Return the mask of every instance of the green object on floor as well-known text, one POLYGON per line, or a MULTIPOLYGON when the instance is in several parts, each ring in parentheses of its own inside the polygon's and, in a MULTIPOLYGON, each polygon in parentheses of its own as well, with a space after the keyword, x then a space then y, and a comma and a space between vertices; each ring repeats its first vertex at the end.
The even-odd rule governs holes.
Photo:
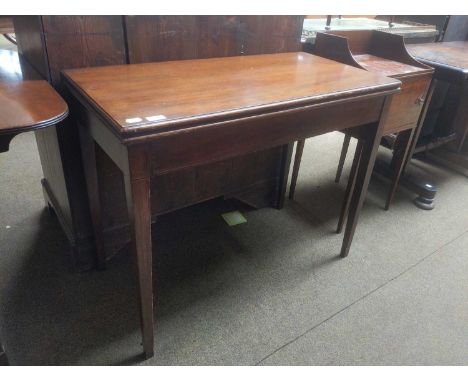
POLYGON ((233 211, 231 212, 225 213, 221 215, 222 217, 229 226, 233 226, 247 222, 246 218, 238 211, 233 211))

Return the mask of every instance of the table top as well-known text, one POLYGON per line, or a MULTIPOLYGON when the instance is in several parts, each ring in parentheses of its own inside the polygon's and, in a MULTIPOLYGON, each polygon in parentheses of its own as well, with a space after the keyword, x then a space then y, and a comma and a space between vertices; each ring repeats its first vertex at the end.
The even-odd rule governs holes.
POLYGON ((424 71, 428 70, 401 62, 393 60, 386 59, 381 57, 369 54, 360 54, 358 55, 353 55, 354 58, 362 67, 371 72, 377 72, 386 76, 392 76, 405 75, 411 73, 415 73, 424 71))
POLYGON ((456 41, 452 42, 431 43, 425 44, 410 44, 406 46, 409 52, 420 60, 432 66, 444 66, 445 68, 450 67, 454 70, 461 72, 466 76, 468 75, 468 41, 456 41))
POLYGON ((6 134, 22 132, 49 126, 58 122, 66 117, 68 113, 68 108, 65 102, 45 80, 29 80, 25 78, 23 69, 17 52, 8 50, 0 50, 0 134, 6 134))
POLYGON ((71 88, 87 99, 96 110, 110 122, 117 132, 123 135, 156 133, 269 112, 347 99, 361 95, 397 91, 401 83, 396 80, 302 52, 272 54, 125 65, 67 70, 63 72, 71 88))

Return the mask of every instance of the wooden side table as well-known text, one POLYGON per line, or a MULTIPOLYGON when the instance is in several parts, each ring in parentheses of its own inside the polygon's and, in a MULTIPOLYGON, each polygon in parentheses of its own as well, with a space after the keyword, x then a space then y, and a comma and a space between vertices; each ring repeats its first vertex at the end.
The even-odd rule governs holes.
POLYGON ((51 126, 65 119, 68 114, 68 107, 64 101, 46 81, 34 79, 34 71, 15 51, 5 50, 0 50, 1 63, 0 70, 0 152, 8 151, 11 140, 18 134, 51 126))
POLYGON ((428 108, 432 118, 427 120, 421 127, 423 133, 427 127, 432 129, 433 133, 423 135, 424 139, 414 140, 415 153, 422 152, 429 152, 430 159, 435 160, 450 167, 468 176, 468 65, 468 41, 455 41, 449 42, 409 45, 407 50, 420 61, 435 68, 434 79, 437 83, 450 85, 453 104, 446 99, 432 103, 428 108))
MULTIPOLYGON (((99 259, 105 260, 103 237, 101 200, 99 187, 103 180, 96 166, 95 153, 98 145, 122 171, 126 192, 127 209, 132 232, 132 247, 136 256, 138 272, 144 354, 147 358, 153 356, 153 295, 151 221, 164 194, 158 193, 159 183, 151 181, 161 174, 168 174, 185 168, 190 173, 198 164, 221 163, 227 159, 280 145, 290 146, 291 142, 337 129, 347 129, 360 125, 363 145, 362 160, 357 170, 356 183, 350 206, 350 213, 341 249, 342 258, 348 254, 372 170, 389 104, 394 93, 399 91, 400 81, 370 73, 307 53, 292 53, 274 54, 114 66, 63 71, 68 88, 75 98, 69 105, 79 122, 84 164, 99 259)), ((285 159, 277 170, 287 180, 289 161, 285 159)), ((281 194, 286 192, 286 180, 281 184, 281 194)))
MULTIPOLYGON (((35 77, 34 70, 21 60, 16 52, 8 50, 0 50, 0 104, 0 153, 8 151, 12 139, 17 135, 24 132, 45 128, 63 120, 68 114, 68 107, 64 101, 46 81, 29 79, 35 77)), ((0 344, 0 366, 8 364, 8 359, 1 343, 0 344)))
MULTIPOLYGON (((384 135, 381 144, 393 150, 393 156, 390 174, 391 185, 386 200, 385 209, 388 210, 393 199, 411 147, 412 139, 424 111, 423 105, 427 104, 426 99, 432 93, 429 89, 433 72, 432 68, 415 60, 407 51, 402 36, 373 30, 361 31, 338 31, 317 34, 314 51, 317 55, 338 61, 373 73, 377 73, 402 81, 401 93, 394 97, 389 108, 389 115, 384 127, 384 135)), ((344 201, 337 231, 341 231, 347 212, 357 164, 353 165, 344 201)), ((303 148, 305 141, 298 141, 289 197, 293 199, 303 148)), ((344 141, 335 181, 339 182, 351 136, 354 134, 350 131, 345 134, 344 141)), ((355 162, 359 161, 361 146, 359 143, 355 155, 355 162)))

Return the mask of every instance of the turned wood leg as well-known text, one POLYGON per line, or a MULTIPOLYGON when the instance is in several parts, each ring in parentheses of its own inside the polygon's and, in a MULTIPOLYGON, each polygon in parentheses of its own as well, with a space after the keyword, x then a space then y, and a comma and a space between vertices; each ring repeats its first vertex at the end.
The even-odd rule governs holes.
POLYGON ((342 149, 337 170, 335 180, 336 183, 339 183, 344 165, 351 138, 351 136, 350 135, 345 133, 342 149))
POLYGON ((301 141, 297 141, 295 157, 294 162, 292 175, 291 182, 290 186, 289 199, 293 199, 295 191, 298 175, 302 156, 305 143, 305 140, 299 140, 301 141))
POLYGON ((392 96, 386 96, 381 113, 379 123, 368 127, 364 137, 362 137, 363 141, 362 151, 357 169, 355 185, 351 199, 348 217, 343 240, 340 256, 345 258, 348 254, 357 224, 358 219, 367 191, 381 139, 383 126, 388 113, 388 109, 392 96))
POLYGON ((79 131, 82 153, 82 160, 86 182, 91 216, 96 250, 96 267, 101 270, 105 269, 106 263, 106 258, 105 253, 101 209, 101 203, 99 187, 98 176, 96 161, 96 144, 88 128, 80 126, 79 131))
POLYGON ((349 177, 341 210, 338 224, 336 233, 341 233, 343 225, 346 219, 348 212, 356 180, 356 176, 357 170, 359 163, 363 144, 361 139, 358 139, 358 141, 349 177))
POLYGON ((151 215, 150 186, 149 166, 144 149, 137 149, 129 148, 128 157, 128 161, 129 167, 128 171, 124 171, 124 179, 126 199, 132 236, 132 249, 135 254, 137 263, 141 317, 141 325, 144 353, 146 358, 152 357, 154 353, 153 320, 153 293, 152 270, 151 215))
POLYGON ((399 133, 396 140, 391 165, 392 176, 390 189, 388 193, 385 206, 385 210, 388 210, 398 187, 399 181, 401 176, 410 150, 412 137, 413 137, 414 129, 409 129, 399 133))

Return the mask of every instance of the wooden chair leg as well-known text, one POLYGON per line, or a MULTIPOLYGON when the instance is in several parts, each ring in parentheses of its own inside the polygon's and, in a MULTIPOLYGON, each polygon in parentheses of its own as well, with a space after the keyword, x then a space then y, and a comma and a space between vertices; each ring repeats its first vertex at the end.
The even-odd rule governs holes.
POLYGON ((391 185, 387 197, 385 206, 385 210, 389 210, 390 205, 393 199, 399 184, 399 181, 404 169, 406 161, 410 151, 412 139, 414 133, 414 129, 409 129, 399 133, 396 140, 394 149, 393 156, 391 163, 392 174, 391 185))
POLYGON ((294 161, 293 169, 290 187, 289 198, 289 199, 293 199, 295 191, 298 175, 302 156, 305 143, 305 140, 300 140, 302 141, 297 141, 295 158, 294 161))
POLYGON ((339 183, 344 165, 351 137, 350 135, 345 133, 342 149, 337 170, 335 180, 336 183, 339 183))
POLYGON ((359 138, 358 141, 353 161, 345 194, 341 210, 338 224, 336 233, 342 233, 342 228, 347 216, 355 184, 357 170, 359 163, 363 144, 359 138))

